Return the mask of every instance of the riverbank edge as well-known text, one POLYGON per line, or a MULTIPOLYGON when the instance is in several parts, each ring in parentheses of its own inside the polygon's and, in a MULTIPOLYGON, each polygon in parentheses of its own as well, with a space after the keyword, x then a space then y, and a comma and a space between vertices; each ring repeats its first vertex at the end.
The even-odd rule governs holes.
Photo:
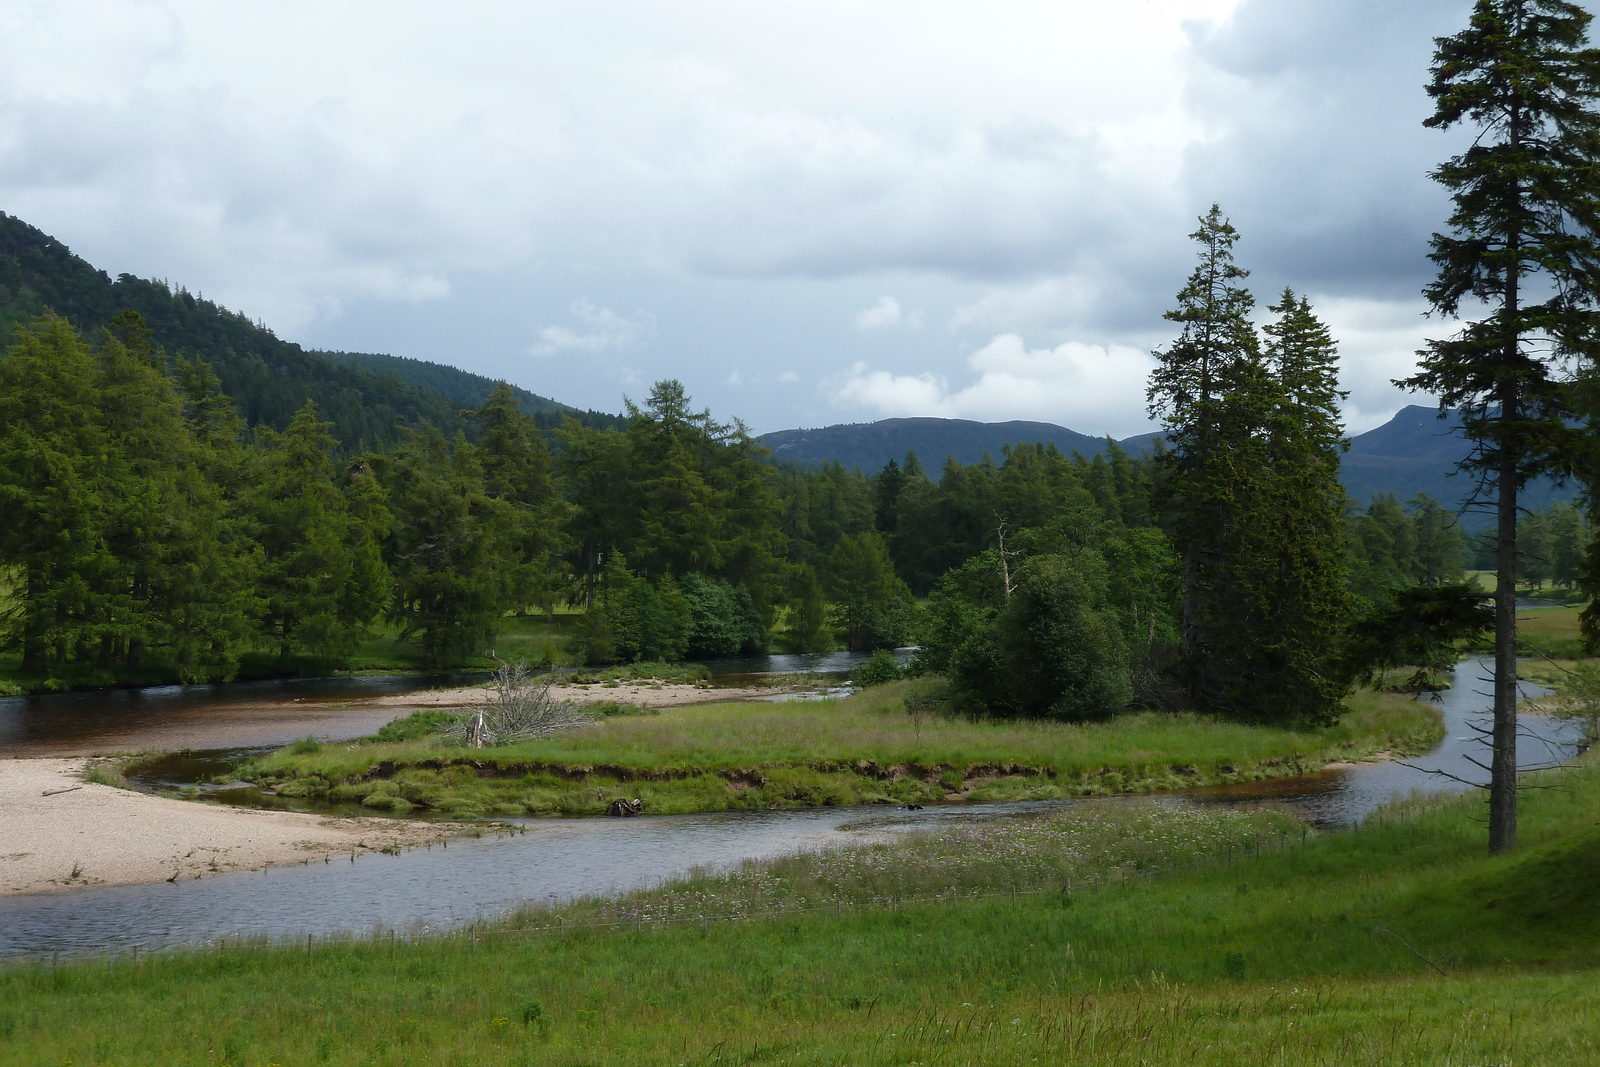
POLYGON ((496 832, 495 824, 431 822, 384 817, 347 818, 322 814, 238 808, 173 799, 84 779, 92 758, 0 758, 0 808, 6 812, 5 854, 0 854, 0 897, 49 894, 81 889, 186 881, 209 876, 379 854, 396 854, 413 848, 446 845, 450 839, 496 832))
POLYGON ((286 748, 242 767, 238 776, 293 802, 311 805, 325 799, 403 815, 418 810, 460 819, 592 816, 606 814, 618 799, 639 800, 641 813, 667 815, 743 810, 895 804, 947 804, 1055 800, 1158 793, 1240 784, 1308 774, 1422 754, 1443 738, 1443 727, 1436 710, 1417 704, 1431 724, 1423 729, 1417 721, 1357 739, 1345 738, 1323 747, 1247 760, 1223 758, 1189 762, 1154 762, 1142 757, 1085 769, 1066 769, 1036 762, 991 759, 964 763, 826 757, 682 765, 587 762, 522 758, 493 750, 435 749, 394 758, 377 746, 363 766, 336 776, 317 770, 315 752, 303 760, 286 748))

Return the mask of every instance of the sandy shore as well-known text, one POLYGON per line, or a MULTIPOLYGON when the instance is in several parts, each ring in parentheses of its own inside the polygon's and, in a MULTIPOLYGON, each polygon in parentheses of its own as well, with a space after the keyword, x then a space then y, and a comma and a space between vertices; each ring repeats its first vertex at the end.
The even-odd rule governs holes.
MULTIPOLYGON (((630 683, 552 686, 550 693, 554 699, 581 703, 619 702, 646 707, 672 707, 703 703, 758 699, 789 691, 778 687, 717 688, 685 683, 653 683, 642 681, 630 683)), ((487 700, 492 691, 483 687, 464 688, 407 693, 375 698, 361 702, 362 707, 469 707, 487 700)))
POLYGON ((49 892, 78 887, 120 885, 196 878, 222 872, 259 869, 264 866, 316 862, 335 856, 411 847, 445 839, 450 831, 437 825, 391 818, 347 819, 292 813, 243 810, 153 796, 81 781, 85 759, 0 759, 0 894, 49 892))

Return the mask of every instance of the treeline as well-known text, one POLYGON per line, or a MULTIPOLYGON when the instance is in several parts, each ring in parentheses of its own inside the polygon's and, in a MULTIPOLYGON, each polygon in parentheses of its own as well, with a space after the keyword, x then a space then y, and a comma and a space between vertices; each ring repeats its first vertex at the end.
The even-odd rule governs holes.
POLYGON ((282 431, 245 422, 207 363, 164 354, 140 314, 126 310, 91 343, 62 318, 46 317, 22 330, 0 367, 0 562, 10 589, 4 638, 30 674, 137 671, 161 662, 189 680, 230 677, 245 652, 267 652, 286 668, 342 662, 375 623, 388 619, 437 666, 491 650, 508 613, 569 603, 585 607, 575 650, 592 661, 732 655, 766 648, 776 627, 796 650, 907 644, 919 630, 915 594, 1004 534, 1071 520, 1113 530, 1148 518, 1147 466, 1120 453, 1090 462, 1049 447, 1021 446, 971 466, 952 462, 931 482, 914 455, 870 477, 834 466, 811 472, 777 469, 745 429, 694 410, 678 382, 662 382, 612 430, 570 420, 548 436, 502 383, 450 438, 431 425, 404 431, 395 447, 346 455, 317 405, 306 402, 282 431))
POLYGON ((1200 230, 1201 262, 1169 317, 1182 326, 1151 384, 1151 402, 1172 448, 1134 458, 1111 444, 1092 459, 1029 443, 967 465, 948 459, 933 479, 914 453, 869 475, 831 463, 815 470, 776 467, 743 425, 695 409, 679 382, 659 382, 613 426, 568 419, 550 433, 501 382, 447 434, 426 420, 385 448, 348 449, 316 402, 305 402, 282 429, 248 424, 207 362, 166 355, 139 313, 127 309, 91 339, 53 315, 24 328, 0 365, 0 575, 10 587, 3 638, 33 675, 96 672, 107 679, 160 662, 186 680, 230 678, 247 652, 270 658, 284 671, 342 664, 377 622, 389 622, 435 666, 489 653, 511 613, 579 606, 571 650, 589 662, 731 656, 782 645, 795 651, 921 645, 915 669, 945 674, 959 703, 988 713, 1080 719, 1134 705, 1204 709, 1259 720, 1330 720, 1353 679, 1388 652, 1352 632, 1378 633, 1415 588, 1458 589, 1467 551, 1451 515, 1428 498, 1350 509, 1337 479, 1341 444, 1333 342, 1304 299, 1286 291, 1259 332, 1231 255, 1234 231, 1213 211, 1200 230))

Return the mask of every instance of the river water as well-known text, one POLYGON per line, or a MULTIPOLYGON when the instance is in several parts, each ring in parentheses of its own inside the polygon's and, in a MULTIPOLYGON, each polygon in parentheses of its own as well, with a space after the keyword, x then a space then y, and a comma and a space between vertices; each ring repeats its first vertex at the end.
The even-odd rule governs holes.
MULTIPOLYGON (((1072 801, 902 810, 882 808, 734 812, 628 819, 544 819, 523 821, 521 834, 455 840, 449 846, 300 867, 278 867, 180 883, 78 890, 66 893, 0 898, 0 957, 148 947, 250 936, 286 937, 392 928, 446 928, 500 915, 521 905, 642 889, 701 867, 724 868, 741 862, 891 834, 1042 810, 1072 801)), ((1487 724, 1486 663, 1470 659, 1457 668, 1454 688, 1439 695, 1448 736, 1433 752, 1418 760, 1359 766, 1291 779, 1173 793, 1174 803, 1287 803, 1323 827, 1352 824, 1383 803, 1413 792, 1454 792, 1467 787, 1433 770, 1476 782, 1485 776, 1468 757, 1487 758, 1473 726, 1487 724)), ((1542 765, 1570 757, 1577 750, 1578 732, 1566 723, 1525 715, 1518 759, 1525 765, 1542 765)), ((0 704, 0 752, 58 749, 72 740, 69 729, 31 723, 29 711, 0 704)), ((190 704, 181 695, 157 696, 172 712, 165 718, 151 707, 149 694, 135 705, 158 732, 190 717, 198 706, 233 707, 215 692, 190 704)), ((80 718, 86 729, 106 731, 107 713, 85 697, 80 718)), ((301 702, 332 706, 342 699, 307 683, 301 702)), ((239 717, 259 734, 284 731, 259 714, 239 717)), ((397 686, 411 679, 347 679, 351 684, 397 686)), ((281 743, 308 732, 297 724, 277 741, 249 740, 247 744, 281 743)), ((269 698, 251 685, 242 699, 259 705, 269 698)), ((334 707, 307 712, 337 722, 334 707)), ((802 663, 780 665, 781 672, 805 668, 802 663)), ((752 675, 760 670, 725 671, 727 675, 752 675)))

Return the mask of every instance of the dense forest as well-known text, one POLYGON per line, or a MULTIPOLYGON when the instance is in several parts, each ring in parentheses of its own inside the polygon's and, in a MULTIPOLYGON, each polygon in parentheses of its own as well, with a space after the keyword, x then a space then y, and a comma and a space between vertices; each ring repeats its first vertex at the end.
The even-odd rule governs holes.
MULTIPOLYGON (((284 672, 337 668, 375 624, 391 624, 436 667, 493 652, 506 619, 518 613, 578 609, 570 650, 588 663, 726 656, 777 647, 799 651, 920 646, 914 669, 946 674, 963 700, 996 714, 1086 718, 1128 705, 1212 707, 1259 719, 1287 714, 1248 696, 1247 678, 1272 668, 1297 695, 1294 714, 1324 719, 1356 671, 1341 635, 1358 621, 1392 610, 1406 589, 1459 586, 1474 549, 1437 501, 1379 496, 1366 510, 1351 508, 1336 480, 1340 445, 1330 339, 1303 299, 1285 293, 1262 340, 1246 319, 1248 293, 1203 288, 1231 254, 1231 231, 1215 213, 1200 234, 1203 263, 1172 316, 1183 328, 1151 393, 1175 447, 1133 457, 1109 440, 1091 457, 1027 443, 928 472, 914 451, 875 470, 777 465, 740 422, 721 423, 668 380, 610 422, 535 412, 504 382, 487 388, 470 408, 349 441, 316 397, 304 397, 289 418, 250 420, 211 363, 166 348, 142 311, 125 308, 91 331, 50 312, 18 326, 0 368, 0 560, 10 592, 4 638, 28 674, 110 680, 159 662, 186 680, 230 678, 246 652, 274 657, 284 672), (1215 376, 1209 400, 1194 368, 1215 376)), ((1587 531, 1573 507, 1529 517, 1550 548, 1548 578, 1570 586, 1587 531)), ((393 418, 381 405, 361 418, 393 418)))

